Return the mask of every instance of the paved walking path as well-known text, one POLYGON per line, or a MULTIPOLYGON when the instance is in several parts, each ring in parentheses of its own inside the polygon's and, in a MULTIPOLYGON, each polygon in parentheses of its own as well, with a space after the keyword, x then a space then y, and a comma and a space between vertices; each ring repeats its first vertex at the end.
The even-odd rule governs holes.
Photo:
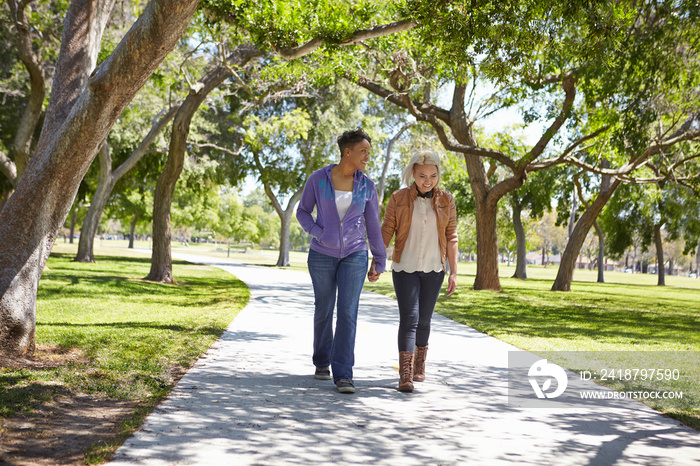
POLYGON ((308 274, 271 268, 228 264, 202 257, 180 256, 189 260, 212 263, 237 276, 251 288, 251 301, 216 343, 179 382, 171 394, 117 452, 113 465, 200 465, 355 464, 378 465, 526 464, 599 465, 622 464, 675 465, 700 464, 700 434, 640 404, 629 400, 611 402, 605 407, 558 409, 517 409, 507 404, 508 352, 516 348, 440 316, 434 316, 427 367, 427 379, 411 394, 397 392, 396 301, 370 292, 362 294, 356 346, 355 394, 338 394, 332 382, 314 380, 311 359, 313 296, 308 274))

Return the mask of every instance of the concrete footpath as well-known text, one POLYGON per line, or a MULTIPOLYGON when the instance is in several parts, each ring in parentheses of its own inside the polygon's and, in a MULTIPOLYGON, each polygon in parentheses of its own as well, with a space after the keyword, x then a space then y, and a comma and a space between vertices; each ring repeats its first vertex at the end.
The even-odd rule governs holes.
POLYGON ((338 394, 332 381, 315 381, 311 362, 313 297, 309 276, 304 273, 261 267, 227 264, 210 258, 178 255, 182 259, 215 265, 239 277, 251 288, 251 301, 219 339, 177 385, 170 396, 146 420, 139 430, 119 448, 111 465, 219 465, 344 464, 390 465, 519 464, 603 465, 622 464, 673 465, 700 464, 700 434, 636 402, 623 399, 595 407, 521 409, 509 406, 507 379, 508 353, 513 347, 436 314, 433 321, 425 383, 417 383, 414 393, 398 393, 396 333, 399 318, 395 300, 365 291, 361 298, 356 346, 355 380, 356 394, 338 394))

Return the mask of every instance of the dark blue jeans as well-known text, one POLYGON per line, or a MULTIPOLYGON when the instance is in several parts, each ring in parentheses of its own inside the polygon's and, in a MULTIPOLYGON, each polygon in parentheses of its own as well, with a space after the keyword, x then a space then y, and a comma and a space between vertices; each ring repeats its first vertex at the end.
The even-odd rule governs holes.
POLYGON ((307 263, 313 285, 315 297, 313 361, 315 366, 324 367, 330 365, 334 380, 353 377, 355 335, 360 295, 368 267, 368 251, 358 251, 340 259, 310 250, 307 263), (337 318, 335 332, 333 332, 333 317, 337 296, 337 318))
POLYGON ((431 318, 445 275, 444 271, 438 272, 399 272, 393 271, 392 275, 394 287, 398 303, 400 318, 398 337, 398 343, 399 351, 409 351, 413 354, 415 346, 427 346, 430 333, 431 318))

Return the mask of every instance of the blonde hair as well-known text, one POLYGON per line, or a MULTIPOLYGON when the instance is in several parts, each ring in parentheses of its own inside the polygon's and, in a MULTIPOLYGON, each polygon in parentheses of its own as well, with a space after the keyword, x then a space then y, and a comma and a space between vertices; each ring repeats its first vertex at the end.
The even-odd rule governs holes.
POLYGON ((438 185, 441 177, 440 168, 440 158, 435 152, 427 150, 422 150, 415 153, 404 170, 402 176, 402 180, 406 186, 410 186, 414 180, 413 171, 415 165, 435 165, 437 168, 437 173, 438 177, 436 185, 438 185))

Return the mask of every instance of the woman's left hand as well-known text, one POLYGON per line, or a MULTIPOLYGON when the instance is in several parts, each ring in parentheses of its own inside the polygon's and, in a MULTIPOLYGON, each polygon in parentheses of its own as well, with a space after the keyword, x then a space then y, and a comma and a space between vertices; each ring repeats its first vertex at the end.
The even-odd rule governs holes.
POLYGON ((449 295, 453 294, 456 289, 457 281, 456 274, 450 274, 448 280, 448 288, 447 286, 446 296, 451 296, 449 295))

